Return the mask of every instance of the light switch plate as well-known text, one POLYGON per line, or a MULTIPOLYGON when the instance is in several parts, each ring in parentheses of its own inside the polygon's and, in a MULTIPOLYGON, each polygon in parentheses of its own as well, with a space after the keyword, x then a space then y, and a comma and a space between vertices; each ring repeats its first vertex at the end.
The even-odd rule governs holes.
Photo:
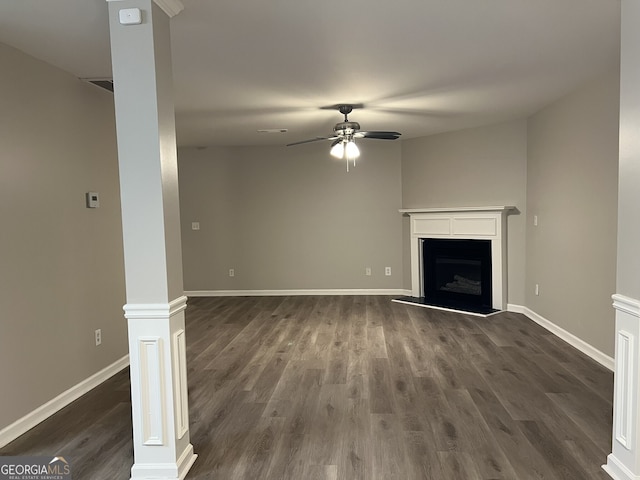
POLYGON ((99 208, 100 204, 99 199, 99 194, 96 192, 87 192, 86 195, 86 207, 89 208, 99 208))

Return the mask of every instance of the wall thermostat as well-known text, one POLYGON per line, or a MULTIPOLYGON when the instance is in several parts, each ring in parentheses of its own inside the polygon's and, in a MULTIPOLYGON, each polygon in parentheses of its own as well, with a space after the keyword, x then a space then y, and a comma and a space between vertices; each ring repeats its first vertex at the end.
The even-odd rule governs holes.
POLYGON ((89 208, 98 208, 99 206, 99 194, 96 192, 87 192, 86 195, 86 207, 89 208))

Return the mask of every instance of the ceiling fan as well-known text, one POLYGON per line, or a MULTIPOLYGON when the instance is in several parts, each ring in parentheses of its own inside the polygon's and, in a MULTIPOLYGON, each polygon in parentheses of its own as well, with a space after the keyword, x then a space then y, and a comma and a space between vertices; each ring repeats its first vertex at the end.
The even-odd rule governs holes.
POLYGON ((340 159, 346 159, 347 173, 349 170, 349 161, 352 160, 354 167, 356 158, 358 158, 360 153, 355 141, 356 138, 368 138, 388 140, 396 140, 402 133, 391 131, 360 131, 360 125, 356 122, 349 121, 348 116, 354 108, 362 108, 362 105, 340 104, 326 108, 337 109, 344 117, 344 121, 338 123, 333 127, 334 135, 323 137, 317 137, 310 139, 287 144, 287 146, 291 146, 325 140, 332 140, 330 155, 340 159))

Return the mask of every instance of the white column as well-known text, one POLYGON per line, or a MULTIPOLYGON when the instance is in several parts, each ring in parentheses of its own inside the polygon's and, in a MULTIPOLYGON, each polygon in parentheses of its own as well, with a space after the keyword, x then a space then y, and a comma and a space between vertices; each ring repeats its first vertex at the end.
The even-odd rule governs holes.
POLYGON ((615 370, 612 453, 607 457, 607 463, 602 467, 613 479, 622 480, 640 479, 640 429, 638 411, 640 395, 640 376, 638 351, 640 336, 640 302, 616 293, 613 297, 616 311, 615 370))
POLYGON ((618 218, 617 272, 616 293, 613 297, 616 311, 616 326, 612 452, 603 468, 615 480, 640 480, 640 359, 638 351, 640 344, 640 265, 640 87, 640 2, 636 0, 621 0, 621 61, 618 218))
POLYGON ((124 308, 128 324, 130 360, 134 453, 134 463, 131 473, 131 479, 184 479, 196 458, 190 441, 187 390, 184 313, 187 299, 183 295, 177 168, 169 24, 170 18, 182 10, 182 4, 176 0, 109 0, 109 10, 123 226, 127 303, 124 308))

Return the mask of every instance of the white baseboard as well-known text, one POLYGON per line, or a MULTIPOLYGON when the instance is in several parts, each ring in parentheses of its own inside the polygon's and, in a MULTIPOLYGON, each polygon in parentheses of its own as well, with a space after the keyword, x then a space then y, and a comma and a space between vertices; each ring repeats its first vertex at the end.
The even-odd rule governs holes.
POLYGON ((511 312, 521 313, 582 352, 606 368, 612 371, 614 370, 614 359, 602 352, 583 340, 547 319, 538 314, 527 307, 513 304, 507 304, 507 310, 511 312))
POLYGON ((77 384, 18 420, 12 424, 0 430, 0 448, 6 445, 51 416, 78 398, 105 381, 129 365, 129 355, 125 356, 88 378, 77 384))
POLYGON ((294 290, 213 290, 191 291, 185 291, 184 294, 189 297, 205 297, 228 296, 289 296, 322 295, 396 295, 407 296, 411 295, 411 291, 402 289, 296 289, 294 290))

